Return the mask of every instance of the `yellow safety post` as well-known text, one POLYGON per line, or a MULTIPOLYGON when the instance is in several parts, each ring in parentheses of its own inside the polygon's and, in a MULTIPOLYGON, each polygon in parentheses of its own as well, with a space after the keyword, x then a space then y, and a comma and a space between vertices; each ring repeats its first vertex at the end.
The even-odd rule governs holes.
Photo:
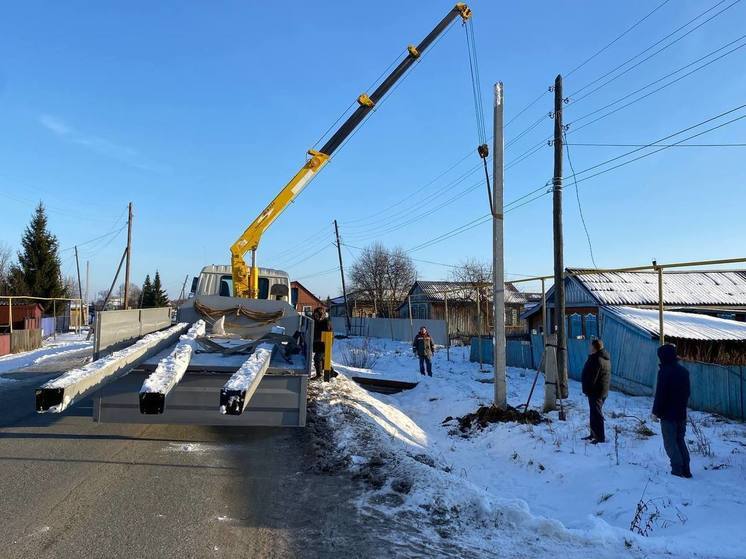
POLYGON ((331 372, 332 368, 332 349, 334 337, 334 333, 331 331, 323 331, 321 334, 321 338, 324 345, 324 353, 323 366, 325 379, 326 381, 327 374, 331 372))

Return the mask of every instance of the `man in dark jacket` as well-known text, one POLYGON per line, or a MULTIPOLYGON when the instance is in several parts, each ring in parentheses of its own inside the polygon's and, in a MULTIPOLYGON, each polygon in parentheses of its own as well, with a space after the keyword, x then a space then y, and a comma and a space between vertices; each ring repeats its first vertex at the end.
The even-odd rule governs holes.
MULTIPOLYGON (((311 315, 314 322, 313 347, 312 345, 313 353, 314 365, 316 373, 316 379, 321 379, 323 375, 323 368, 325 345, 321 338, 322 332, 331 330, 330 323, 328 319, 324 317, 324 309, 318 306, 311 315)), ((324 380, 329 380, 325 378, 324 380)))
POLYGON ((611 371, 610 355, 604 348, 601 340, 597 339, 592 341, 589 355, 582 371, 582 391, 588 398, 590 414, 590 435, 583 440, 591 440, 592 444, 596 444, 605 442, 604 418, 602 409, 609 392, 611 371))
POLYGON ((427 375, 432 377, 432 357, 434 353, 434 343, 426 327, 422 326, 420 329, 413 342, 413 351, 419 358, 420 374, 425 376, 425 370, 427 370, 427 375))
POLYGON ((672 474, 679 477, 691 478, 689 451, 685 440, 688 400, 690 396, 690 382, 688 370, 680 364, 676 352, 676 347, 671 344, 664 344, 657 351, 660 362, 652 413, 654 418, 660 419, 662 436, 665 450, 670 460, 672 474))

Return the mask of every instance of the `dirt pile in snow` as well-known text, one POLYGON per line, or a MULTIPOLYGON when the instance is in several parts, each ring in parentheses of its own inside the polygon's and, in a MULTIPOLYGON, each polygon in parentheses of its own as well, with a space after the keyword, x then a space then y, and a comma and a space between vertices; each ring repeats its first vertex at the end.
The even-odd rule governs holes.
MULTIPOLYGON (((467 414, 461 417, 455 418, 458 422, 460 431, 465 433, 472 430, 475 426, 480 429, 483 429, 491 423, 506 423, 508 422, 537 425, 541 423, 550 422, 538 412, 534 410, 522 411, 510 406, 503 410, 494 406, 480 406, 475 412, 467 414)), ((446 423, 455 419, 449 416, 442 423, 446 423)))

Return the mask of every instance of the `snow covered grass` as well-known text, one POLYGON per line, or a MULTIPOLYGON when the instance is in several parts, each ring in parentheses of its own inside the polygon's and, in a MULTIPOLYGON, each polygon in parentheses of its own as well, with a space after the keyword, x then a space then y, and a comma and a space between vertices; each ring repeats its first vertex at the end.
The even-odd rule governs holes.
MULTIPOLYGON (((591 445, 580 439, 588 433, 588 410, 578 382, 571 381, 568 420, 559 422, 556 411, 547 415, 552 421, 538 426, 502 422, 464 435, 455 421, 443 422, 447 416, 459 417, 492 400, 491 374, 479 373, 479 365, 468 362, 468 348, 452 348, 450 363, 441 349, 434 358, 434 378, 421 377, 409 344, 387 340, 370 341, 379 359, 372 371, 351 368, 336 362, 353 339, 335 342, 335 369, 343 374, 323 389, 319 409, 334 426, 337 445, 349 453, 352 471, 371 482, 372 494, 361 506, 383 510, 392 515, 415 514, 424 517, 423 530, 430 530, 434 537, 460 538, 485 550, 500 549, 503 557, 517 539, 543 550, 572 550, 572 557, 662 556, 743 558, 746 545, 743 518, 746 502, 746 426, 710 414, 690 412, 699 434, 688 431, 694 478, 689 480, 671 476, 659 429, 650 419, 651 399, 612 392, 605 405, 607 444, 591 445), (415 389, 391 396, 369 393, 347 379, 355 375, 421 382, 415 389), (701 439, 710 445, 704 452, 701 439)), ((535 371, 508 369, 509 402, 513 405, 525 403, 535 371)), ((542 404, 543 378, 539 378, 532 408, 542 404)))
POLYGON ((5 355, 0 358, 0 373, 18 370, 28 366, 41 363, 51 358, 61 357, 67 354, 71 354, 92 348, 92 341, 86 341, 87 331, 84 331, 80 334, 72 333, 58 334, 56 340, 52 338, 48 338, 43 341, 42 347, 31 351, 5 355))

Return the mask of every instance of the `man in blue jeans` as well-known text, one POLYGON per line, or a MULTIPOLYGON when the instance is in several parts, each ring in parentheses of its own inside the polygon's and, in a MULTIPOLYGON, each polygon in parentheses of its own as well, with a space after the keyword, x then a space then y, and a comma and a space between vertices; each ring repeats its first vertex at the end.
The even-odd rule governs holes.
POLYGON ((420 329, 413 342, 413 351, 419 358, 420 374, 424 376, 427 369, 427 375, 432 377, 432 357, 434 353, 434 343, 426 327, 422 326, 420 329))
POLYGON ((679 363, 675 346, 671 344, 665 344, 658 348, 658 355, 660 362, 652 413, 654 419, 660 419, 664 447, 671 464, 671 474, 678 477, 691 478, 690 463, 690 458, 685 439, 688 401, 690 394, 690 382, 688 370, 679 363))

